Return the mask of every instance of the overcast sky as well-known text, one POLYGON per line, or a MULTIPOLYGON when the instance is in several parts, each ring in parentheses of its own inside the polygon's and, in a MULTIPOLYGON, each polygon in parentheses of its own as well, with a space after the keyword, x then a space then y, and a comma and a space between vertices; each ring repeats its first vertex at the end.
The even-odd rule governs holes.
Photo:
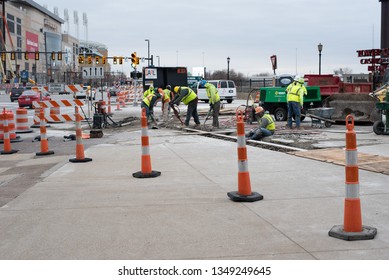
MULTIPOLYGON (((195 1, 183 0, 150 0, 144 1, 122 0, 83 0, 36 0, 36 2, 52 11, 57 6, 60 18, 64 18, 64 9, 68 9, 70 18, 68 32, 76 37, 76 30, 73 14, 77 10, 79 19, 79 39, 103 43, 108 47, 110 56, 130 56, 135 50, 140 57, 147 57, 148 48, 145 39, 150 39, 150 51, 154 56, 154 65, 159 64, 156 55, 160 57, 160 66, 186 66, 190 72, 193 67, 206 67, 208 71, 227 69, 227 57, 231 57, 229 68, 249 76, 260 73, 272 73, 270 55, 277 55, 278 63, 277 74, 295 74, 318 73, 319 63, 318 44, 323 43, 322 60, 322 74, 333 73, 334 69, 349 68, 354 73, 367 73, 367 65, 361 65, 356 50, 376 48, 380 48, 381 16, 381 3, 377 0, 230 0, 199 0, 195 1), (83 23, 83 13, 87 14, 88 24, 86 29, 83 23)), ((120 68, 125 71, 130 71, 130 62, 120 68)), ((65 23, 62 30, 68 30, 65 23)))

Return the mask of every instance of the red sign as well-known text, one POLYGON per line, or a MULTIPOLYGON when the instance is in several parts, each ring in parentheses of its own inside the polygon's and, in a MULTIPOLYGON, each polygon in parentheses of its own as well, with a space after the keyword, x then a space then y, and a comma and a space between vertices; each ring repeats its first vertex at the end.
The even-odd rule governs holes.
POLYGON ((377 49, 361 50, 357 50, 358 57, 371 57, 369 58, 359 60, 361 64, 370 64, 368 67, 368 71, 384 71, 386 68, 389 62, 389 48, 384 48, 386 49, 377 49))
POLYGON ((26 50, 27 52, 31 52, 31 54, 29 54, 29 59, 35 59, 34 52, 39 51, 39 38, 38 34, 36 34, 26 31, 26 50))

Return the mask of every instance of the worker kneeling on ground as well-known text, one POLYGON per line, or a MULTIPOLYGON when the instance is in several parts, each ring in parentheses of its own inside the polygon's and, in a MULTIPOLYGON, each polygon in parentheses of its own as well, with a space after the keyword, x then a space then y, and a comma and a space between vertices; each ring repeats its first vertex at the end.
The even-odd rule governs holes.
POLYGON ((193 116, 196 126, 199 126, 200 124, 199 118, 197 110, 198 99, 197 95, 193 90, 188 87, 186 87, 175 86, 174 91, 176 94, 174 98, 174 99, 169 103, 179 105, 181 101, 186 105, 188 106, 187 108, 187 112, 185 122, 185 126, 189 126, 190 118, 193 116))
POLYGON ((265 112, 264 108, 260 106, 259 106, 255 108, 255 115, 257 119, 259 127, 251 130, 250 132, 246 134, 246 137, 251 140, 260 140, 264 137, 273 135, 275 131, 275 123, 272 117, 267 111, 265 112))

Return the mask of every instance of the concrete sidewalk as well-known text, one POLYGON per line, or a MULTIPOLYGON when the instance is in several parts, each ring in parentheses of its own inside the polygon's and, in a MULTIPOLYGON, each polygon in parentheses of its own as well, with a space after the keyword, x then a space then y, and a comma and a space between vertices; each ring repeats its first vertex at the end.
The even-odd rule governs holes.
MULTIPOLYGON (((115 144, 100 144, 85 150, 85 156, 94 159, 88 163, 71 163, 66 160, 47 172, 40 182, 0 209, 0 259, 239 259, 389 259, 389 204, 388 175, 359 170, 363 224, 377 228, 378 233, 374 240, 360 241, 345 241, 329 237, 328 232, 332 227, 343 223, 344 191, 344 167, 253 147, 247 147, 252 190, 264 195, 264 200, 251 203, 233 203, 227 196, 227 192, 237 190, 237 144, 194 135, 184 135, 178 131, 161 129, 149 130, 152 168, 163 173, 159 177, 147 179, 136 179, 131 174, 141 169, 140 130, 123 132, 115 144)), ((25 165, 34 165, 34 159, 24 161, 25 165)), ((41 160, 53 160, 49 157, 41 160)))

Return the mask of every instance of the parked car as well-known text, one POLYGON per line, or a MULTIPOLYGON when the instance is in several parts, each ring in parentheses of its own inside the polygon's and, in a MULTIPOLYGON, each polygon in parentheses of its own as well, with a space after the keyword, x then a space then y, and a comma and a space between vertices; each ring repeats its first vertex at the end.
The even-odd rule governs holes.
MULTIPOLYGON (((214 85, 217 89, 221 100, 226 100, 228 104, 229 103, 233 103, 232 102, 236 97, 236 87, 234 81, 230 80, 209 80, 208 82, 214 85)), ((199 100, 207 102, 209 101, 209 99, 206 93, 206 89, 201 87, 199 83, 197 83, 197 95, 199 100)))
POLYGON ((27 88, 20 87, 18 88, 12 88, 10 92, 10 98, 11 102, 15 102, 13 101, 18 100, 19 96, 27 89, 31 90, 31 87, 25 87, 27 88))
POLYGON ((33 108, 33 102, 36 101, 47 101, 51 100, 51 98, 50 94, 46 93, 42 93, 38 91, 30 90, 25 90, 19 97, 18 99, 19 107, 26 107, 33 108))

